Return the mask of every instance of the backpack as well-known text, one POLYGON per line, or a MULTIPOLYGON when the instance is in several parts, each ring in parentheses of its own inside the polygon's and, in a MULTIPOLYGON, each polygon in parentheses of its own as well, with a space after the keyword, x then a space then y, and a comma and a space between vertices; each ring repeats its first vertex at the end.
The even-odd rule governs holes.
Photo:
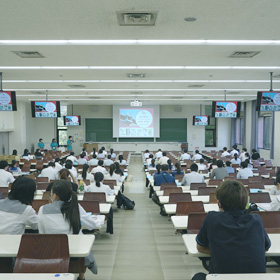
POLYGON ((119 191, 118 193, 117 202, 117 206, 119 209, 122 205, 124 208, 124 209, 129 210, 133 210, 135 206, 135 202, 131 200, 125 196, 119 191))

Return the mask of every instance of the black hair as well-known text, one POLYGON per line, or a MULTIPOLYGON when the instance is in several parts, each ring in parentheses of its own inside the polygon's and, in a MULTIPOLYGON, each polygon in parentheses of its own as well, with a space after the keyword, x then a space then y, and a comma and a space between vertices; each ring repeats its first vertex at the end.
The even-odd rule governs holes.
POLYGON ((248 166, 247 160, 245 160, 245 161, 241 163, 241 167, 243 168, 247 168, 248 166))
POLYGON ((123 160, 123 156, 121 155, 119 155, 119 162, 121 163, 123 160))
POLYGON ((150 153, 149 158, 153 158, 153 155, 151 154, 150 153))
POLYGON ((101 166, 102 166, 104 162, 102 161, 104 160, 98 160, 98 165, 101 166))
POLYGON ((104 152, 105 148, 103 145, 101 148, 104 152))
POLYGON ((84 158, 84 156, 85 156, 83 152, 80 154, 81 159, 82 158, 84 158))
POLYGON ((159 164, 156 165, 157 173, 158 174, 160 174, 161 170, 161 165, 159 164))
POLYGON ((114 151, 114 149, 112 147, 110 150, 111 155, 114 151))
POLYGON ((245 152, 247 152, 247 148, 245 148, 241 149, 245 152))
POLYGON ((166 156, 166 152, 163 152, 162 155, 165 156, 166 156))
POLYGON ((93 154, 97 153, 96 152, 96 148, 94 146, 93 150, 93 154))
POLYGON ((31 205, 34 199, 34 194, 36 190, 36 184, 34 180, 30 178, 26 177, 19 177, 13 182, 10 193, 9 192, 8 198, 11 200, 17 200, 26 205, 31 205))
POLYGON ((231 163, 230 161, 226 161, 226 166, 230 167, 231 163))
POLYGON ((202 158, 199 160, 201 164, 204 162, 204 159, 202 158))
POLYGON ((40 149, 36 149, 35 154, 35 156, 41 156, 42 154, 41 155, 40 149))
POLYGON ((172 162, 169 158, 169 160, 167 160, 167 162, 169 170, 173 169, 172 168, 172 162))
POLYGON ((44 139, 40 138, 39 141, 43 140, 44 139))
POLYGON ((17 162, 16 160, 12 160, 11 165, 11 167, 15 167, 15 166, 17 162))
POLYGON ((84 148, 83 147, 82 152, 85 152, 87 150, 84 148))
POLYGON ((252 153, 256 153, 258 151, 256 149, 252 149, 252 153))
POLYGON ((152 167, 155 167, 155 159, 152 159, 151 162, 152 167))
POLYGON ((89 165, 85 163, 86 164, 83 164, 82 178, 85 179, 87 178, 87 170, 89 169, 89 165))
POLYGON ((184 153, 187 153, 189 151, 186 149, 184 149, 184 153))
POLYGON ((195 150, 195 153, 199 153, 199 150, 195 150))
POLYGON ((57 139, 53 138, 52 141, 53 142, 57 139))
POLYGON ((77 234, 79 233, 81 228, 80 217, 77 195, 72 189, 72 185, 66 180, 57 180, 59 181, 55 181, 53 185, 52 192, 57 195, 60 199, 60 200, 64 202, 61 208, 61 212, 63 216, 69 223, 70 227, 73 231, 73 234, 77 234))
POLYGON ((17 155, 17 151, 18 150, 14 149, 12 155, 17 155))
POLYGON ((8 166, 8 162, 4 160, 1 160, 0 163, 0 169, 4 169, 8 166))
POLYGON ((196 172, 198 171, 198 165, 196 163, 193 163, 192 165, 191 163, 190 170, 196 172))
POLYGON ((101 154, 103 154, 103 150, 101 148, 98 153, 101 154))
POLYGON ((250 161, 250 157, 249 153, 246 152, 245 154, 246 158, 247 156, 250 161))
POLYGON ((72 138, 72 136, 69 136, 68 139, 72 138))
POLYGON ((70 161, 66 161, 65 168, 68 169, 72 169, 73 165, 72 161, 68 160, 70 161))
POLYGON ((60 158, 55 158, 55 162, 60 162, 60 158))
POLYGON ((111 176, 113 176, 116 166, 115 168, 115 164, 111 164, 109 170, 110 177, 111 176))
POLYGON ((161 166, 161 170, 164 171, 168 171, 169 167, 168 164, 164 164, 162 165, 161 166))
POLYGON ((24 151, 23 155, 28 155, 29 153, 28 149, 24 149, 24 151))
POLYGON ((102 172, 98 172, 96 173, 95 173, 94 177, 95 183, 97 187, 100 187, 100 183, 103 181, 104 177, 103 173, 102 172))
POLYGON ((179 162, 176 162, 175 165, 177 172, 177 174, 181 174, 181 166, 179 162))
POLYGON ((158 151, 161 151, 161 149, 158 149, 158 151))
POLYGON ((149 150, 145 150, 145 153, 149 153, 149 150))
POLYGON ((52 162, 49 162, 48 166, 55 167, 55 163, 51 161, 52 162))
POLYGON ((235 160, 237 160, 238 156, 238 154, 236 152, 234 155, 235 160))
POLYGON ((227 151, 227 147, 224 147, 223 150, 226 151, 227 151))
POLYGON ((111 155, 110 154, 106 157, 109 159, 111 159, 111 155))
POLYGON ((217 163, 217 167, 220 168, 224 166, 224 164, 222 160, 218 160, 217 163))
POLYGON ((95 158, 97 158, 97 155, 94 153, 92 157, 95 158))
POLYGON ((51 191, 53 187, 54 182, 50 182, 52 183, 49 183, 47 187, 46 192, 51 192, 51 191))
POLYGON ((74 152, 72 151, 71 150, 70 155, 74 155, 74 152))

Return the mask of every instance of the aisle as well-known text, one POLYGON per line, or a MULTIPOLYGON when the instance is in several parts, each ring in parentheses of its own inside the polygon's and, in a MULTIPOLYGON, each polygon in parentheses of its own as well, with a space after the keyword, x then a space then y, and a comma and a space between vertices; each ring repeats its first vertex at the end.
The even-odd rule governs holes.
POLYGON ((201 268, 201 263, 197 260, 186 255, 181 235, 175 235, 173 227, 167 217, 163 217, 159 215, 159 207, 148 198, 148 191, 145 186, 145 174, 143 170, 142 158, 139 154, 131 157, 129 169, 129 174, 133 175, 133 181, 126 183, 125 192, 124 194, 137 203, 134 211, 127 211, 120 209, 114 209, 114 235, 102 234, 98 236, 94 245, 94 253, 98 264, 99 272, 97 276, 90 273, 86 273, 86 279, 138 280, 147 279, 161 280, 190 279, 192 274, 201 268))

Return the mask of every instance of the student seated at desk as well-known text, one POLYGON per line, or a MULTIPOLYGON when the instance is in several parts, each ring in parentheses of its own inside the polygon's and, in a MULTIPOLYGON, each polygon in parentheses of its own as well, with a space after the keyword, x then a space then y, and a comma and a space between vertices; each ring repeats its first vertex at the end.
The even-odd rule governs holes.
POLYGON ((161 165, 168 164, 168 162, 169 158, 166 156, 167 154, 168 153, 164 152, 163 151, 162 156, 159 160, 159 164, 161 165))
POLYGON ((40 149, 36 149, 35 153, 34 154, 34 158, 37 159, 42 159, 43 158, 43 154, 41 153, 40 149))
POLYGON ((77 162, 79 166, 80 165, 87 164, 87 160, 85 158, 85 154, 83 153, 81 153, 80 157, 77 162))
MULTIPOLYGON (((196 238, 197 246, 197 250, 202 253, 211 254, 210 270, 209 273, 213 274, 242 273, 266 273, 266 264, 265 253, 271 246, 270 241, 265 231, 261 217, 256 214, 245 213, 245 209, 247 204, 248 198, 247 190, 240 182, 228 180, 220 184, 216 191, 216 195, 221 212, 212 211, 208 213, 196 238)), ((206 279, 206 274, 202 273, 198 273, 191 280, 197 280, 206 279)))
POLYGON ((227 147, 224 147, 223 150, 223 154, 222 152, 221 157, 231 156, 229 155, 231 154, 227 151, 227 147))
POLYGON ((230 153, 231 157, 235 157, 234 156, 236 153, 238 157, 239 153, 237 149, 237 145, 233 145, 232 147, 232 151, 230 153))
POLYGON ((117 158, 115 151, 114 153, 114 149, 111 148, 110 151, 109 155, 110 154, 111 155, 111 159, 116 159, 116 156, 117 158))
POLYGON ((247 161, 245 161, 241 163, 241 168, 238 172, 237 177, 237 179, 248 179, 248 177, 253 177, 253 173, 251 169, 247 167, 249 166, 248 165, 247 161))
POLYGON ((98 153, 96 152, 96 148, 94 147, 92 152, 89 154, 93 156, 94 155, 96 155, 97 157, 98 153))
POLYGON ((56 158, 55 161, 55 168, 58 172, 63 168, 61 164, 60 163, 60 158, 56 158))
POLYGON ((106 151, 104 146, 102 146, 101 149, 103 153, 105 156, 106 157, 108 153, 106 152, 108 151, 106 151))
POLYGON ((279 175, 276 176, 275 185, 271 190, 270 193, 272 195, 280 195, 280 172, 279 175))
POLYGON ((29 151, 27 150, 29 149, 24 149, 24 152, 22 156, 22 159, 28 160, 28 161, 34 158, 32 157, 34 156, 31 156, 29 151))
POLYGON ((172 176, 176 177, 174 176, 176 175, 184 175, 184 173, 182 169, 181 171, 181 166, 179 162, 176 162, 175 165, 175 170, 174 170, 171 172, 172 176))
POLYGON ((235 171, 233 167, 231 166, 231 162, 230 161, 226 161, 226 168, 229 174, 231 173, 235 173, 235 171))
POLYGON ((149 164, 148 169, 151 170, 156 170, 156 166, 155 159, 152 159, 151 164, 149 164))
POLYGON ((148 159, 146 161, 146 166, 149 166, 151 164, 153 157, 153 156, 154 155, 150 154, 148 159))
POLYGON ((114 163, 112 159, 111 160, 111 155, 110 154, 106 157, 108 158, 104 160, 104 166, 109 166, 114 163))
POLYGON ((103 173, 99 172, 96 172, 94 176, 94 182, 86 188, 86 191, 89 192, 103 192, 107 195, 111 196, 115 194, 115 192, 114 190, 109 187, 111 186, 105 185, 103 183, 104 177, 103 173))
POLYGON ((119 176, 124 176, 123 170, 120 168, 120 166, 119 162, 116 161, 114 164, 115 166, 115 173, 121 175, 119 176))
POLYGON ((211 174, 211 178, 218 179, 223 179, 228 176, 228 172, 226 168, 225 169, 224 164, 222 160, 218 160, 217 163, 217 168, 214 169, 211 174))
POLYGON ((199 154, 199 150, 195 150, 195 155, 192 157, 192 161, 200 160, 202 157, 202 156, 203 155, 199 154))
POLYGON ((258 153, 256 149, 252 149, 252 157, 251 155, 252 160, 258 160, 260 158, 260 154, 258 153))
POLYGON ((16 173, 21 174, 21 169, 17 166, 19 165, 17 161, 16 160, 12 160, 11 167, 10 166, 9 171, 13 172, 11 173, 16 173))
POLYGON ((125 181, 124 180, 124 178, 120 175, 115 173, 116 168, 115 165, 116 164, 111 164, 110 166, 109 173, 105 174, 104 177, 105 180, 115 180, 120 183, 121 182, 125 181))
POLYGON ((81 174, 82 179, 86 180, 90 180, 91 183, 94 182, 94 177, 89 171, 88 173, 89 166, 88 164, 84 164, 83 167, 82 176, 81 174))
POLYGON ((58 178, 58 173, 56 169, 55 168, 55 163, 53 162, 49 162, 48 167, 43 169, 41 172, 41 177, 48 177, 50 181, 51 180, 57 180, 58 178))
POLYGON ((162 151, 160 150, 162 149, 158 149, 158 151, 155 155, 155 158, 158 159, 162 157, 163 155, 162 151))
POLYGON ((88 164, 91 166, 95 166, 98 165, 98 161, 96 153, 95 155, 94 153, 92 157, 94 157, 90 160, 89 160, 88 164))
POLYGON ((9 166, 7 161, 2 160, 1 162, 0 160, 0 187, 8 187, 9 185, 9 183, 13 183, 15 180, 12 174, 9 172, 7 170, 9 166))
POLYGON ((163 183, 175 183, 175 178, 171 175, 168 172, 168 168, 169 168, 167 164, 163 164, 165 165, 161 165, 161 169, 162 171, 160 174, 156 175, 155 174, 154 182, 154 186, 159 186, 163 183))
POLYGON ((205 162, 203 158, 202 157, 199 161, 201 162, 197 163, 198 167, 198 171, 203 170, 207 170, 207 166, 203 163, 205 162))
POLYGON ((203 175, 198 173, 198 165, 195 163, 193 163, 190 167, 191 172, 185 175, 182 181, 182 185, 186 186, 190 186, 191 183, 203 183, 204 181, 204 177, 203 175))
POLYGON ((35 181, 29 178, 25 177, 20 177, 16 179, 12 185, 11 190, 7 198, 0 200, 0 234, 23 234, 26 226, 30 226, 32 229, 37 230, 38 228, 38 219, 34 209, 33 209, 31 205, 34 198, 34 194, 36 190, 36 186, 35 181))
POLYGON ((272 194, 277 195, 275 199, 270 203, 270 207, 269 211, 280 211, 280 176, 279 174, 276 178, 275 182, 276 186, 271 190, 270 194, 272 194))
POLYGON ((150 158, 149 157, 150 155, 149 150, 146 150, 144 154, 144 159, 150 158))
POLYGON ((75 178, 77 178, 77 171, 75 167, 74 168, 73 164, 71 160, 66 160, 65 167, 65 168, 69 170, 74 177, 75 178))
POLYGON ((105 159, 105 154, 104 154, 102 149, 100 149, 97 156, 97 159, 105 159))
POLYGON ((238 154, 234 154, 234 158, 230 160, 231 164, 236 164, 240 165, 241 164, 241 160, 242 159, 238 158, 238 154))
POLYGON ((191 157, 189 153, 188 155, 188 150, 186 149, 184 149, 184 153, 181 155, 180 160, 182 161, 187 160, 191 160, 191 157))
POLYGON ((76 157, 74 156, 75 154, 72 150, 70 153, 70 157, 69 155, 66 159, 66 162, 68 160, 72 161, 73 165, 75 162, 77 164, 78 161, 76 157))
POLYGON ((92 169, 91 173, 95 173, 100 172, 104 174, 107 174, 107 170, 103 167, 103 160, 99 160, 98 162, 98 166, 92 169))
MULTIPOLYGON (((81 234, 81 226, 83 226, 90 230, 98 228, 98 224, 93 220, 91 216, 87 214, 85 210, 78 204, 77 194, 71 190, 72 188, 69 182, 65 180, 59 180, 54 183, 51 192, 53 203, 42 206, 39 210, 38 215, 38 226, 40 234, 81 234)), ((90 255, 85 258, 85 266, 89 268, 94 274, 97 274, 97 266, 94 258, 91 252, 90 255)), ((79 280, 85 279, 84 273, 79 273, 79 280)))
POLYGON ((76 178, 74 176, 68 169, 64 168, 59 171, 59 179, 61 179, 69 181, 71 183, 73 191, 77 193, 78 191, 78 182, 76 178))
POLYGON ((212 161, 208 169, 209 171, 210 172, 216 168, 217 168, 217 159, 216 158, 212 158, 212 161))
POLYGON ((119 155, 118 158, 117 162, 121 165, 123 166, 127 164, 126 159, 125 161, 122 155, 119 155))
POLYGON ((171 160, 169 158, 167 162, 169 172, 171 172, 171 171, 176 169, 174 167, 171 160))

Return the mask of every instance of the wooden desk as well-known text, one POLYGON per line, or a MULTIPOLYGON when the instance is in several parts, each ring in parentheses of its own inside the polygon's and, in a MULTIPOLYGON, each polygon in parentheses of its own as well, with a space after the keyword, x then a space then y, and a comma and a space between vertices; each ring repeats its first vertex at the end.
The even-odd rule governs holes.
MULTIPOLYGON (((209 257, 209 255, 198 252, 196 245, 197 244, 195 239, 197 235, 195 234, 184 234, 182 237, 187 250, 188 254, 193 257, 209 257)), ((266 257, 279 256, 280 256, 280 234, 268 234, 269 237, 271 241, 271 248, 265 253, 266 257)), ((279 279, 279 274, 278 277, 279 279)), ((265 278, 268 279, 270 278, 265 278)))
POLYGON ((73 280, 75 279, 75 275, 74 274, 66 273, 61 273, 63 274, 58 273, 54 274, 40 273, 8 273, 10 274, 5 273, 1 273, 0 276, 0 280, 73 280))
POLYGON ((242 279, 251 280, 278 280, 279 278, 279 273, 261 273, 257 274, 210 274, 206 276, 206 280, 238 280, 236 279, 244 280, 242 279))
MULTIPOLYGON (((201 201, 206 204, 210 203, 209 202, 209 196, 192 196, 192 201, 201 201)), ((159 196, 159 201, 161 204, 165 204, 169 203, 169 196, 159 196)))
MULTIPOLYGON (((176 210, 177 206, 176 204, 166 204, 165 203, 164 208, 167 214, 171 215, 176 214, 176 210)), ((214 211, 219 211, 219 208, 217 204, 204 204, 204 208, 205 212, 214 211)))
MULTIPOLYGON (((92 248, 95 239, 95 235, 68 235, 69 247, 69 251, 70 257, 84 257, 88 256, 92 248)), ((17 255, 21 239, 21 235, 1 235, 0 257, 16 257, 17 255)))

